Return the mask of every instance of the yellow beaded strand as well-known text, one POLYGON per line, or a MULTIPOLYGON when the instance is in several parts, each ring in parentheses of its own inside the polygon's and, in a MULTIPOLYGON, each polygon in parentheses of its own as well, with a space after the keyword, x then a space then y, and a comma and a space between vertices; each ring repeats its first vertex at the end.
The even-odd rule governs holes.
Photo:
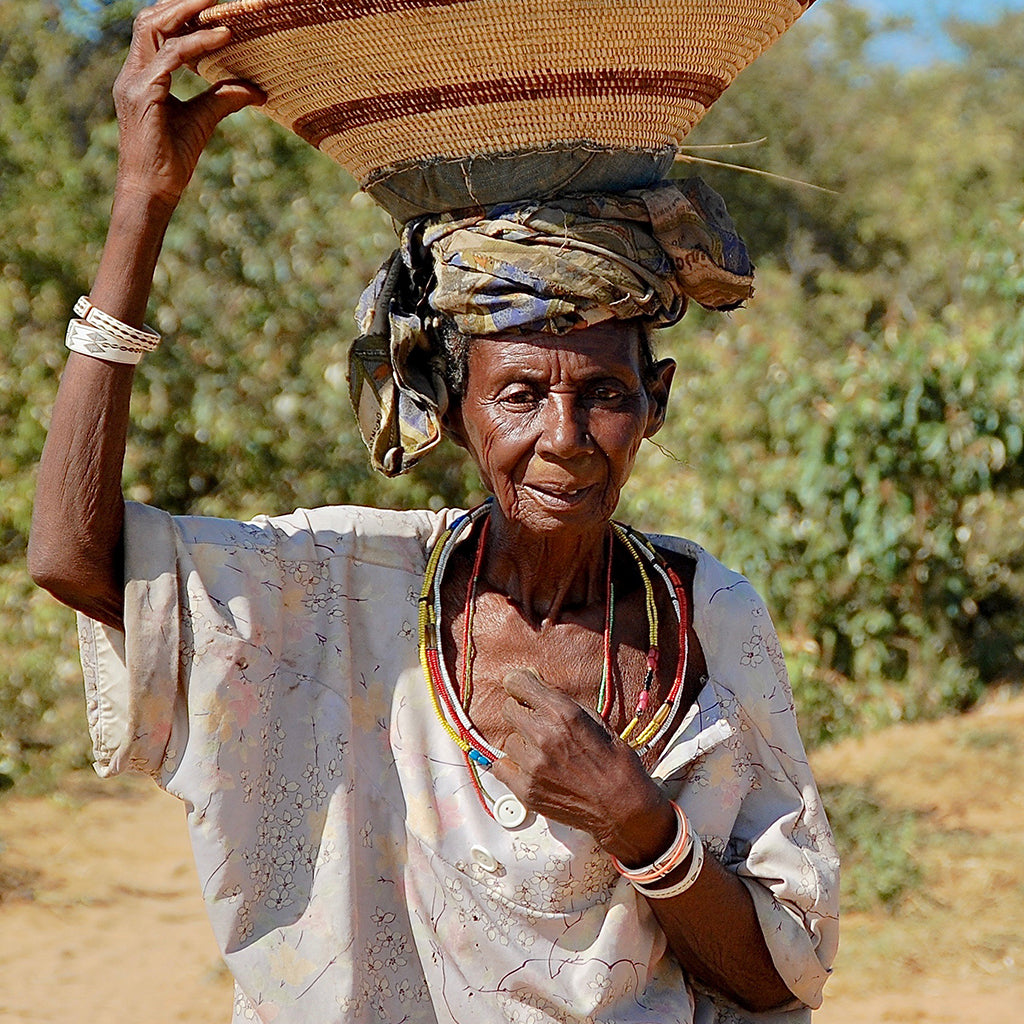
POLYGON ((428 684, 428 689, 435 714, 447 733, 464 752, 468 753, 471 748, 469 743, 463 739, 451 725, 441 706, 429 661, 428 649, 432 645, 436 650, 438 642, 437 632, 432 613, 431 594, 434 579, 443 548, 454 532, 454 527, 450 527, 434 546, 427 564, 420 596, 418 613, 419 655, 421 666, 428 684))

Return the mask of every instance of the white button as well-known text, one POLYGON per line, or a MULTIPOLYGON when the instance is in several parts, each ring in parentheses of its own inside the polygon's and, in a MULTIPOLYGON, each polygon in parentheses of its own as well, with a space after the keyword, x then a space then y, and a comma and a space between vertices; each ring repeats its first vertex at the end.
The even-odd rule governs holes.
POLYGON ((474 845, 471 849, 471 855, 475 863, 484 870, 490 873, 497 871, 499 864, 492 854, 482 846, 474 845))
POLYGON ((517 797, 511 794, 506 794, 496 800, 493 808, 495 819, 503 826, 508 829, 515 829, 524 822, 527 816, 527 810, 517 797))

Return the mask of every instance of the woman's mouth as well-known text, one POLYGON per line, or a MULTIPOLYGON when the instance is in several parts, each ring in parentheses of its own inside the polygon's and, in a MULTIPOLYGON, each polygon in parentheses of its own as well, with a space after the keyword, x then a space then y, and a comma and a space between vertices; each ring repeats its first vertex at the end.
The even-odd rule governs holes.
POLYGON ((539 503, 553 509, 570 509, 576 507, 584 501, 592 489, 593 485, 579 486, 573 486, 546 484, 525 484, 525 488, 532 493, 533 497, 539 503))

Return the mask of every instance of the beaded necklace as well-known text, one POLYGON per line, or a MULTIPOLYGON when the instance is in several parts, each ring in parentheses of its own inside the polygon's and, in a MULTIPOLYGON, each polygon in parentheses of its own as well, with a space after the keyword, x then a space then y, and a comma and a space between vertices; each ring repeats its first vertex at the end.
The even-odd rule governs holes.
MULTIPOLYGON (((687 600, 684 587, 672 568, 664 564, 647 538, 631 528, 612 522, 609 533, 606 582, 606 604, 603 643, 602 676, 596 708, 606 721, 610 713, 614 697, 612 639, 614 624, 614 585, 612 579, 613 541, 618 540, 631 556, 643 581, 649 645, 645 677, 633 715, 620 737, 641 755, 664 737, 681 703, 687 663, 687 600), (678 655, 675 678, 668 694, 649 722, 634 735, 649 706, 650 694, 656 678, 659 656, 658 614, 650 568, 663 581, 678 622, 678 655)), ((472 692, 472 667, 475 651, 471 637, 477 590, 490 520, 484 517, 465 598, 462 656, 462 693, 449 675, 441 651, 439 627, 442 620, 441 586, 450 557, 460 542, 490 510, 490 500, 456 519, 440 538, 429 555, 419 602, 419 654, 435 714, 443 727, 463 753, 478 795, 490 814, 480 781, 478 769, 485 769, 505 754, 486 741, 475 729, 468 713, 472 692)))

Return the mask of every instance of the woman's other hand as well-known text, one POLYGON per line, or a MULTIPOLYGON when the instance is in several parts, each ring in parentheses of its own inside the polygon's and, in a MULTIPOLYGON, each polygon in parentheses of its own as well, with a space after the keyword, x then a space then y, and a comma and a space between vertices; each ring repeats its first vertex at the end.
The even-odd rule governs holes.
POLYGON ((603 848, 627 864, 648 864, 671 844, 677 824, 670 803, 647 773, 636 753, 609 729, 600 718, 563 693, 545 684, 535 671, 518 668, 502 681, 508 696, 502 711, 512 730, 505 742, 505 757, 495 763, 491 771, 536 813, 592 834, 603 848))
MULTIPOLYGON (((548 818, 590 832, 604 849, 632 868, 651 863, 670 847, 677 827, 673 810, 632 749, 595 716, 566 695, 546 685, 535 672, 521 668, 509 674, 502 684, 509 695, 502 710, 513 729, 505 743, 506 757, 495 762, 491 771, 529 807, 548 818)), ((667 938, 669 947, 687 972, 749 1009, 763 1011, 779 1007, 793 998, 778 974, 766 945, 749 892, 736 875, 708 855, 697 879, 683 894, 647 901, 667 938)), ((665 879, 671 882, 688 869, 688 860, 665 879)))
POLYGON ((229 114, 265 99, 260 89, 249 83, 233 81, 218 83, 190 100, 181 101, 171 94, 172 74, 183 66, 193 66, 201 58, 227 44, 231 31, 224 26, 179 34, 187 21, 212 4, 214 0, 164 0, 140 11, 135 21, 129 54, 112 90, 120 134, 117 188, 122 195, 135 193, 174 210, 196 167, 199 158, 218 123, 229 114))

